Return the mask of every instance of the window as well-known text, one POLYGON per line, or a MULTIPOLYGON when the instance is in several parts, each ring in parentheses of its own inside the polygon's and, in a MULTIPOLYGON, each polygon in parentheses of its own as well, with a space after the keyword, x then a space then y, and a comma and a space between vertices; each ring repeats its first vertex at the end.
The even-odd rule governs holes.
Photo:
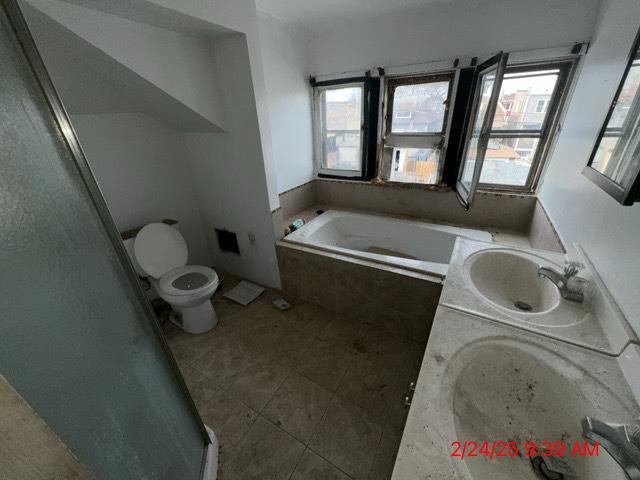
POLYGON ((619 202, 624 205, 632 205, 640 200, 640 30, 634 44, 622 79, 618 87, 617 93, 602 127, 600 134, 588 164, 583 173, 592 181, 619 202))
POLYGON ((572 62, 557 62, 507 67, 501 87, 499 105, 512 104, 512 109, 496 109, 485 156, 479 185, 484 188, 531 191, 535 186, 545 154, 548 148, 553 127, 571 69, 572 62))
MULTIPOLYGON (((545 158, 549 152, 568 84, 580 50, 573 47, 571 56, 561 60, 508 65, 508 54, 502 52, 477 66, 475 59, 470 65, 436 73, 373 78, 369 76, 325 82, 312 82, 314 89, 314 109, 315 155, 318 173, 322 177, 346 177, 358 180, 370 180, 375 176, 387 182, 456 188, 465 207, 470 206, 476 189, 529 192, 535 190, 545 158), (384 79, 384 101, 379 103, 380 85, 384 79), (383 107, 382 115, 378 116, 378 103, 383 107)), ((622 106, 616 117, 623 114, 622 106)))
POLYGON ((382 174, 385 180, 393 182, 414 183, 430 185, 439 184, 441 177, 441 162, 453 73, 433 75, 389 78, 386 83, 386 112, 384 126, 382 153, 382 174))
POLYGON ((548 99, 538 99, 536 105, 535 112, 538 113, 546 113, 546 111, 548 103, 548 99))
MULTIPOLYGON (((377 108, 373 108, 376 114, 369 114, 372 110, 372 80, 367 77, 341 81, 317 83, 314 87, 315 129, 315 150, 319 173, 324 176, 363 179, 371 178, 372 170, 368 161, 370 157, 370 140, 371 118, 377 117, 377 108)), ((377 104, 377 89, 373 93, 377 104)))

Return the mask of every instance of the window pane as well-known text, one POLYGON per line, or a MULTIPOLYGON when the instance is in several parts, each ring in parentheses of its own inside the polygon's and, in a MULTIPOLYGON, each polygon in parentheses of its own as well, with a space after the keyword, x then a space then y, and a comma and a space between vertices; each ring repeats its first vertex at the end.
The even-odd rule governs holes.
POLYGON ((326 130, 360 130, 362 123, 362 87, 348 87, 329 90, 324 92, 324 96, 326 117, 325 120, 326 130))
POLYGON ((527 138, 508 138, 492 137, 489 142, 487 149, 480 179, 480 183, 485 184, 493 184, 517 186, 525 186, 540 139, 535 137, 527 138))
POLYGON ((449 81, 435 82, 397 86, 394 90, 392 128, 392 133, 419 133, 423 132, 436 133, 442 132, 445 118, 446 105, 449 89, 449 81))
POLYGON ((477 135, 471 137, 468 148, 466 156, 464 162, 464 167, 463 174, 461 180, 466 186, 470 186, 472 181, 475 168, 479 138, 477 135))
POLYGON ((612 179, 613 174, 611 167, 615 166, 615 162, 610 162, 613 153, 619 141, 620 137, 617 136, 613 137, 608 137, 604 136, 601 140, 594 158, 592 162, 592 167, 612 179))
POLYGON ((507 74, 504 77, 492 130, 502 130, 541 130, 545 119, 554 89, 559 77, 559 70, 541 70, 507 74))
POLYGON ((477 109, 478 111, 466 154, 463 164, 463 172, 461 179, 466 188, 470 188, 473 179, 473 175, 478 154, 478 148, 479 138, 484 121, 487 115, 487 112, 494 88, 495 78, 495 71, 488 73, 482 78, 481 83, 477 109))
POLYGON ((477 115, 475 121, 473 132, 473 136, 479 136, 483 124, 487 113, 487 109, 492 96, 495 79, 495 72, 490 72, 483 77, 481 82, 479 102, 477 108, 477 115))
POLYGON ((324 151, 322 167, 327 169, 360 171, 362 162, 361 133, 362 122, 363 90, 361 86, 350 86, 342 88, 329 89, 323 92, 321 100, 324 104, 324 131, 322 135, 324 139, 324 151))
POLYGON ((392 164, 390 180, 397 182, 417 183, 424 184, 436 184, 438 180, 438 176, 440 164, 440 149, 432 149, 394 148, 392 156, 392 164))
POLYGON ((636 94, 640 86, 640 59, 634 61, 626 79, 623 87, 618 98, 612 115, 607 126, 608 129, 615 128, 622 128, 629 112, 636 94))
POLYGON ((361 162, 361 136, 360 132, 353 133, 345 132, 327 132, 325 140, 325 155, 323 167, 328 169, 347 170, 360 170, 361 162))

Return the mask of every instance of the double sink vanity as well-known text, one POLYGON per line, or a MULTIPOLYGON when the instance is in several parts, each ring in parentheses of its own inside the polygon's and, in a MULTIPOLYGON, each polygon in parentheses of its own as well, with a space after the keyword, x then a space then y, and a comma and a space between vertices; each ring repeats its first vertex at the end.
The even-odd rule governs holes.
POLYGON ((548 479, 613 480, 640 477, 635 464, 640 447, 640 430, 635 430, 640 412, 640 349, 639 342, 585 254, 579 249, 572 255, 518 249, 459 238, 455 247, 426 350, 391 480, 453 479, 484 480, 529 480, 548 479))

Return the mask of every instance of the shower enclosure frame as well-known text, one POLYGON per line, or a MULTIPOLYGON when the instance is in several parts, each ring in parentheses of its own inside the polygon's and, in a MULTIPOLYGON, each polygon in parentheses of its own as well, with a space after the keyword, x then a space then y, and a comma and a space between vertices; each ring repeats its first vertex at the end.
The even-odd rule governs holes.
POLYGON ((19 6, 17 0, 0 0, 13 30, 47 103, 52 116, 65 142, 102 225, 125 271, 131 286, 159 343, 181 390, 188 400, 189 407, 198 422, 205 448, 201 470, 201 479, 208 480, 216 471, 217 465, 212 465, 215 456, 214 445, 189 391, 162 331, 152 307, 145 294, 110 213, 94 175, 88 163, 66 110, 54 86, 19 6))

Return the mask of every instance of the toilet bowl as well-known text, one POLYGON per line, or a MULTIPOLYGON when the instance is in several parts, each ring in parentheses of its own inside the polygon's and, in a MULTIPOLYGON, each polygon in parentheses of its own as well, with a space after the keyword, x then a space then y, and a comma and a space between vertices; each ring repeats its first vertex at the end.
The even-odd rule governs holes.
POLYGON ((215 271, 207 266, 187 265, 188 249, 186 242, 178 230, 164 223, 151 223, 142 228, 135 238, 133 249, 136 262, 142 271, 148 276, 161 298, 163 298, 181 318, 176 324, 189 333, 196 334, 206 332, 217 324, 217 316, 210 300, 219 285, 219 280, 215 271))

